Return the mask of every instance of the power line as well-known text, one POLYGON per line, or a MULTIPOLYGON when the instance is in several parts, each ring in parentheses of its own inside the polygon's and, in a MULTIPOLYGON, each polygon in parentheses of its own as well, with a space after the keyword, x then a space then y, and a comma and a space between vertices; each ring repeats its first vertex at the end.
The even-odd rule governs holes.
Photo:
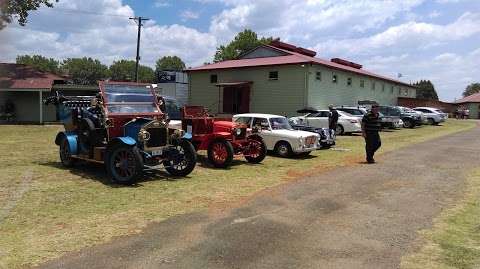
POLYGON ((136 23, 138 20, 138 25, 137 44, 136 60, 135 73, 135 81, 138 82, 138 73, 140 57, 140 44, 141 32, 141 28, 143 25, 142 21, 146 21, 150 20, 148 18, 140 17, 131 17, 130 20, 134 20, 136 23))

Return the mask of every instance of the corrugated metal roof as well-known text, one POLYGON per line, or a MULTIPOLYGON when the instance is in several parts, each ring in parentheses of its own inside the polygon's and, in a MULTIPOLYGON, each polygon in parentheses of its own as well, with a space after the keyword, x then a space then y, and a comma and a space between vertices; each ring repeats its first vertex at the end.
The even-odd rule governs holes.
POLYGON ((53 84, 56 80, 64 81, 65 78, 49 73, 41 72, 29 66, 24 65, 20 64, 4 63, 0 63, 0 89, 51 89, 53 84))
POLYGON ((187 72, 192 72, 213 70, 226 69, 243 68, 265 66, 299 64, 317 64, 339 70, 367 76, 400 84, 411 87, 415 87, 414 86, 401 81, 373 73, 363 69, 359 69, 325 60, 320 58, 304 55, 297 52, 285 50, 280 48, 268 45, 264 45, 262 46, 281 51, 290 54, 286 56, 269 57, 246 59, 231 60, 205 65, 199 67, 188 69, 187 72))
POLYGON ((480 92, 478 93, 476 93, 459 100, 456 101, 456 103, 480 103, 480 92))

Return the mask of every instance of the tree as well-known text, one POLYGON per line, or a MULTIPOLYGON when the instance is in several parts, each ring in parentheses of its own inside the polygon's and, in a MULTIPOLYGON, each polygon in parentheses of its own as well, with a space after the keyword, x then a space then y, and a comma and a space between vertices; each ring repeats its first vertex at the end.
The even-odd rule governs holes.
POLYGON ((421 80, 413 84, 418 88, 416 97, 420 99, 438 100, 438 96, 434 86, 431 82, 430 80, 421 80))
POLYGON ((64 73, 69 75, 75 84, 88 85, 93 85, 97 84, 97 81, 102 80, 108 78, 109 74, 108 67, 100 62, 99 60, 85 57, 83 58, 69 58, 63 61, 61 68, 64 73))
MULTIPOLYGON (((135 66, 136 62, 132 60, 121 60, 119 61, 115 61, 110 67, 111 79, 117 81, 135 81, 135 66)), ((139 82, 148 83, 153 83, 155 79, 155 73, 152 68, 143 65, 139 65, 138 80, 139 82)))
POLYGON ((52 58, 47 58, 43 56, 39 55, 32 55, 34 56, 26 55, 19 55, 16 59, 16 63, 18 64, 22 64, 27 65, 33 67, 38 70, 43 72, 47 72, 56 74, 60 74, 61 73, 60 68, 60 62, 52 58))
POLYGON ((177 56, 166 56, 157 60, 156 65, 156 72, 163 71, 181 71, 185 69, 186 67, 185 63, 182 60, 182 59, 177 56))
MULTIPOLYGON (((14 17, 18 18, 19 25, 25 26, 27 22, 28 13, 33 10, 37 10, 39 8, 43 5, 49 7, 53 7, 52 0, 0 0, 0 29, 5 28, 6 24, 11 23, 14 17)), ((53 0, 56 2, 59 0, 53 0)))
POLYGON ((463 93, 463 97, 466 97, 476 93, 480 92, 480 83, 473 83, 469 85, 468 85, 463 93))
POLYGON ((266 38, 263 37, 259 40, 256 33, 249 29, 245 29, 245 30, 237 34, 233 41, 226 45, 222 45, 218 47, 214 58, 214 62, 218 62, 228 60, 236 59, 242 54, 246 52, 263 44, 269 44, 273 39, 272 37, 266 38))

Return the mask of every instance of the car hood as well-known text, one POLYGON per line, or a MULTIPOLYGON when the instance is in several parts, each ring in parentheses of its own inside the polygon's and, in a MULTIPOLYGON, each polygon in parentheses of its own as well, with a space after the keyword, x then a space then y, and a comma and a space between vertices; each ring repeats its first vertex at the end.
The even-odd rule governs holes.
POLYGON ((320 136, 316 133, 306 131, 296 130, 292 130, 283 129, 279 130, 272 130, 272 133, 280 136, 294 138, 306 137, 311 136, 315 136, 319 137, 320 136))

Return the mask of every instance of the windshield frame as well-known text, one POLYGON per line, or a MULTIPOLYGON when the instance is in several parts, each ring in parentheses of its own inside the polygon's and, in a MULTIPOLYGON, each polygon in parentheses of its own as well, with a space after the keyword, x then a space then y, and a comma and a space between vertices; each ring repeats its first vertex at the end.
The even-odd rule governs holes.
POLYGON ((127 116, 131 115, 154 116, 159 116, 163 115, 163 113, 159 106, 157 98, 155 93, 151 84, 144 83, 126 82, 111 82, 101 81, 99 84, 100 94, 102 95, 103 103, 104 108, 107 115, 112 115, 127 116), (149 90, 145 92, 152 94, 152 102, 109 102, 107 90, 106 90, 109 85, 127 86, 136 87, 145 87, 149 90), (154 111, 148 112, 112 112, 109 107, 111 105, 134 105, 132 106, 139 105, 151 105, 154 111))

